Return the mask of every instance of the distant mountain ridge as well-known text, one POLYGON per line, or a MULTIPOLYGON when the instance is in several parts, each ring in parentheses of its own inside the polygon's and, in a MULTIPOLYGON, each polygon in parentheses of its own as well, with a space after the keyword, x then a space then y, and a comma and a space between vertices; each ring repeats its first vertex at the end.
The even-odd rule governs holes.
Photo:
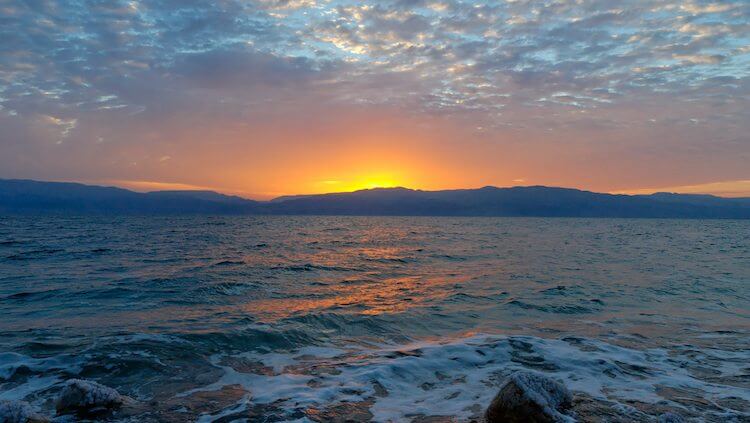
POLYGON ((598 193, 574 189, 537 186, 505 188, 490 187, 436 191, 413 190, 405 188, 379 188, 352 192, 281 197, 267 202, 256 201, 209 191, 161 191, 139 193, 120 188, 93 186, 76 183, 48 182, 0 179, 0 213, 52 213, 63 214, 82 213, 115 214, 213 214, 300 215, 397 215, 420 216, 527 216, 550 217, 640 217, 663 218, 725 218, 750 219, 750 198, 724 198, 707 195, 660 193, 648 195, 621 195, 598 193))
POLYGON ((139 193, 120 188, 95 186, 64 182, 44 182, 28 180, 0 180, 0 212, 13 213, 110 213, 114 214, 213 213, 221 214, 232 213, 248 213, 259 203, 254 201, 225 195, 210 191, 158 191, 146 193, 139 193))

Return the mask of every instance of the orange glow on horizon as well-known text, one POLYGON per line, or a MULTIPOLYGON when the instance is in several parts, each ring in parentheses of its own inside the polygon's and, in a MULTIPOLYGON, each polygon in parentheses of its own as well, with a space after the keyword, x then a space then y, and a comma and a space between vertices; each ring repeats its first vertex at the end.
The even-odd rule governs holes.
POLYGON ((366 174, 352 178, 344 179, 329 179, 315 182, 313 189, 317 189, 318 193, 343 192, 351 192, 365 189, 403 187, 408 186, 402 179, 390 173, 376 173, 372 174, 366 174))
MULTIPOLYGON (((182 115, 171 120, 155 122, 151 132, 153 137, 180 140, 179 149, 155 148, 150 144, 100 143, 86 162, 99 166, 95 171, 108 176, 97 180, 94 171, 77 179, 88 183, 119 186, 140 191, 196 189, 210 190, 257 200, 268 200, 282 196, 350 192, 364 189, 400 187, 427 191, 478 188, 490 185, 500 187, 536 185, 576 188, 599 192, 651 193, 655 191, 702 192, 724 196, 749 196, 750 190, 746 178, 728 179, 726 183, 688 186, 673 178, 674 168, 651 167, 641 172, 631 171, 637 165, 628 161, 609 162, 609 151, 587 152, 591 144, 586 142, 548 145, 545 134, 530 130, 520 133, 499 130, 476 132, 471 125, 447 118, 415 116, 381 109, 342 109, 336 108, 314 119, 307 115, 293 119, 271 114, 261 123, 251 126, 239 121, 212 122, 209 126, 185 125, 182 115), (610 173, 626 176, 621 178, 601 176, 610 173), (670 188, 639 190, 639 187, 661 187, 670 188)), ((699 182, 706 174, 692 175, 699 182)), ((580 134, 567 133, 567 139, 580 134)))

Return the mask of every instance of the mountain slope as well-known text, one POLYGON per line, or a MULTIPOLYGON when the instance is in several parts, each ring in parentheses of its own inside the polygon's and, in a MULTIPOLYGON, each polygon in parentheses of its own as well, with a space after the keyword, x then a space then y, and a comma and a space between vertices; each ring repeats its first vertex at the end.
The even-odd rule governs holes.
POLYGON ((404 188, 384 188, 342 193, 285 197, 267 202, 259 202, 209 191, 165 191, 146 193, 138 193, 119 188, 92 186, 74 183, 43 182, 24 180, 0 180, 0 213, 70 213, 149 214, 271 214, 316 215, 400 215, 423 216, 528 216, 551 217, 641 217, 664 218, 733 218, 750 219, 750 198, 733 199, 702 195, 688 195, 661 193, 650 195, 614 195, 564 188, 555 188, 539 186, 506 188, 487 187, 476 189, 433 191, 412 190, 404 188))
POLYGON ((257 207, 258 202, 211 192, 199 191, 138 193, 119 188, 94 186, 75 183, 47 182, 24 180, 0 180, 0 212, 31 213, 129 213, 137 214, 164 213, 246 213, 257 207))
POLYGON ((730 199, 708 196, 702 200, 692 196, 684 199, 678 194, 670 194, 669 199, 662 196, 635 196, 604 194, 572 189, 534 186, 507 188, 486 187, 478 189, 435 191, 416 191, 400 188, 367 190, 350 193, 307 196, 275 203, 269 208, 276 213, 305 214, 403 215, 493 216, 602 217, 675 217, 696 218, 705 217, 728 218, 750 218, 750 203, 745 199, 730 199))

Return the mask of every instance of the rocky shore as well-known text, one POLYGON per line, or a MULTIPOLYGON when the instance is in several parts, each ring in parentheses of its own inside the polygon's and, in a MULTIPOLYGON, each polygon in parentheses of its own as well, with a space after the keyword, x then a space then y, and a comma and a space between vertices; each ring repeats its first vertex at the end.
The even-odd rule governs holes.
MULTIPOLYGON (((627 410, 620 407, 611 407, 604 402, 579 394, 574 394, 561 382, 537 372, 519 371, 507 377, 499 391, 489 405, 468 422, 477 423, 555 423, 600 422, 620 423, 637 421, 660 423, 683 423, 688 421, 679 414, 654 407, 651 414, 637 409, 627 410)), ((164 412, 165 404, 152 403, 144 404, 120 394, 116 390, 92 381, 73 379, 67 381, 57 395, 55 402, 55 414, 48 416, 23 401, 0 401, 0 423, 45 423, 87 421, 112 421, 137 419, 137 421, 181 421, 179 414, 164 412)), ((338 423, 372 421, 367 402, 359 403, 342 403, 323 410, 310 409, 301 416, 316 422, 338 423)), ((271 417, 271 421, 281 421, 274 418, 273 407, 259 407, 239 410, 211 420, 218 423, 227 423, 235 421, 266 421, 265 417, 271 417)), ((240 398, 244 391, 224 392, 233 389, 223 388, 218 396, 208 392, 197 393, 207 403, 221 402, 222 398, 240 398)), ((414 416, 412 423, 461 423, 451 416, 414 416)))

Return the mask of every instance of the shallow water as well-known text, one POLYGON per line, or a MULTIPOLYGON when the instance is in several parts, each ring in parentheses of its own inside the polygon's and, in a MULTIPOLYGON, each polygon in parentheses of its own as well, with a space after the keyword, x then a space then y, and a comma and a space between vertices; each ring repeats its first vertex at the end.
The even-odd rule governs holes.
MULTIPOLYGON (((137 421, 329 421, 338 416, 379 421, 408 421, 428 416, 476 417, 490 400, 505 375, 521 367, 543 372, 562 380, 584 400, 602 404, 633 421, 650 421, 660 411, 671 410, 705 421, 750 421, 750 221, 467 218, 279 217, 1 217, 0 226, 0 399, 23 399, 51 414, 52 399, 64 380, 74 377, 96 380, 136 399, 141 406, 119 419, 137 421)), ((587 409, 581 419, 604 420, 601 411, 587 409)))

